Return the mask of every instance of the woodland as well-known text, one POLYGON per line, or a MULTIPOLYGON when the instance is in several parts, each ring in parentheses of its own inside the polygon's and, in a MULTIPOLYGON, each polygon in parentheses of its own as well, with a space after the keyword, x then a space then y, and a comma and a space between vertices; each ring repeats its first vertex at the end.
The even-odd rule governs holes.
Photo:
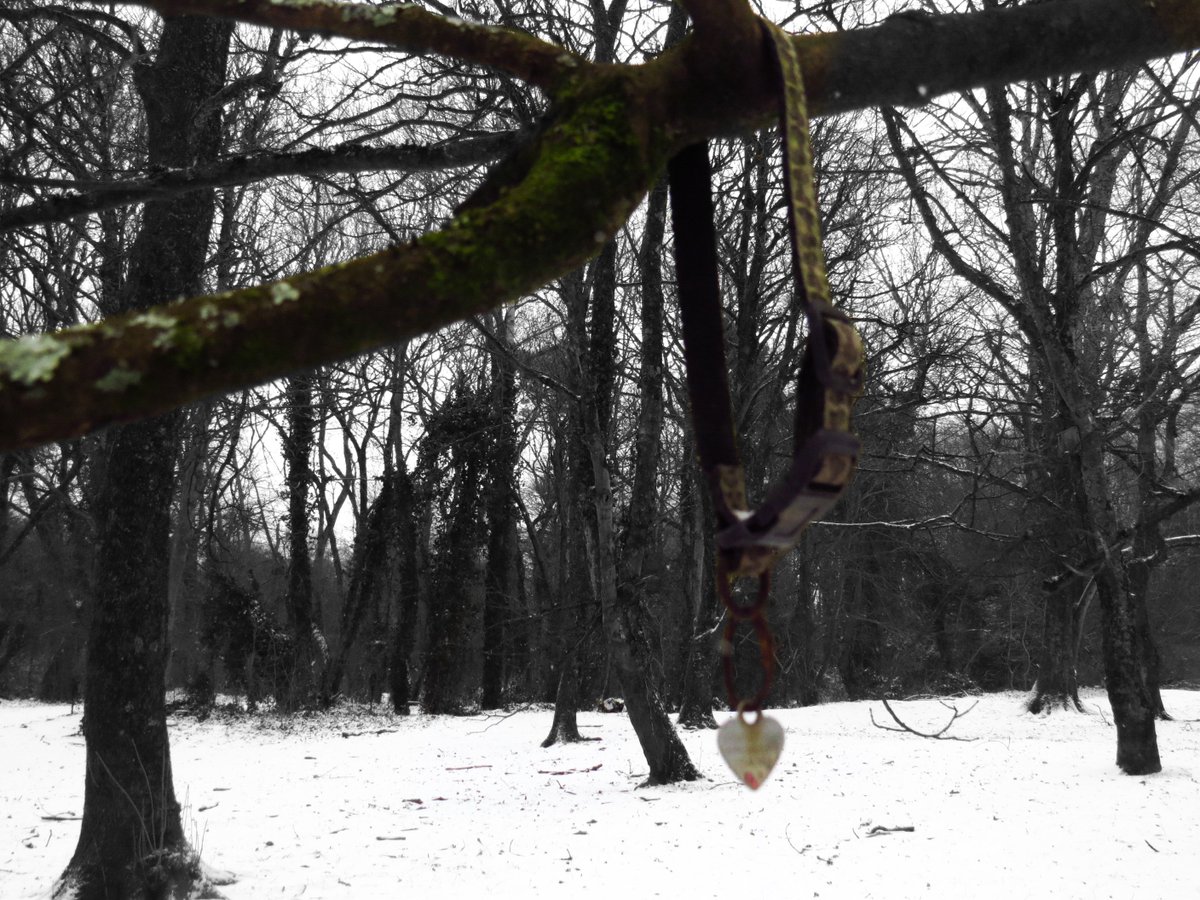
MULTIPOLYGON (((1117 730, 1117 766, 1131 775, 1160 770, 1154 723, 1170 717, 1159 688, 1200 682, 1200 445, 1196 433, 1200 359, 1198 10, 1183 0, 1071 0, 896 4, 849 0, 755 8, 738 0, 467 0, 382 6, 305 0, 150 0, 101 4, 14 0, 0 8, 0 603, 0 696, 83 703, 88 757, 81 837, 58 896, 175 897, 210 888, 182 829, 173 789, 165 712, 225 706, 299 714, 349 700, 445 716, 545 703, 555 711, 546 743, 579 741, 578 711, 625 707, 655 784, 698 777, 676 729, 712 728, 722 703, 711 500, 698 468, 684 376, 665 161, 689 144, 710 140, 730 391, 749 495, 760 497, 788 463, 805 322, 792 277, 773 83, 755 16, 763 15, 793 34, 809 89, 821 224, 833 298, 864 335, 868 376, 853 419, 863 452, 847 495, 776 568, 769 612, 777 671, 768 706, 1028 689, 1030 713, 1079 710, 1079 686, 1106 684, 1117 730)), ((760 648, 745 634, 733 649, 739 678, 752 679, 760 648)))

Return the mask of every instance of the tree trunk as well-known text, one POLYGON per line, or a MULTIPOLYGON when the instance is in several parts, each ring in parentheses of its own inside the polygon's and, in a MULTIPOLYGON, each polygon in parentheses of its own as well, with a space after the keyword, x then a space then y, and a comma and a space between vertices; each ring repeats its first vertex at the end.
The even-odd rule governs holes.
POLYGON ((385 470, 380 490, 362 518, 359 532, 356 536, 354 556, 351 562, 349 584, 344 602, 338 649, 333 655, 326 671, 322 693, 322 705, 329 706, 340 694, 349 657, 357 644, 367 610, 375 601, 388 567, 389 546, 398 537, 398 490, 396 469, 385 470))
POLYGON ((1083 708, 1078 695, 1076 646, 1078 600, 1081 592, 1091 588, 1081 578, 1070 578, 1048 590, 1045 599, 1043 626, 1043 644, 1033 697, 1025 704, 1028 711, 1035 714, 1048 713, 1058 708, 1083 712, 1083 708))
POLYGON ((628 602, 621 602, 617 591, 612 506, 609 474, 598 432, 588 435, 595 481, 596 528, 594 535, 598 591, 610 659, 621 686, 627 711, 649 766, 649 774, 646 784, 667 784, 700 777, 670 720, 660 694, 655 688, 649 676, 649 663, 645 630, 636 609, 628 602))
POLYGON ((880 557, 869 549, 858 567, 847 575, 847 594, 851 598, 843 624, 842 652, 839 669, 850 700, 876 699, 885 685, 882 669, 884 642, 882 619, 883 600, 880 587, 880 557))
MULTIPOLYGON (((78 845, 54 894, 83 900, 184 897, 202 880, 197 856, 185 840, 173 784, 163 695, 167 648, 169 530, 180 416, 179 412, 109 431, 106 481, 101 490, 98 564, 86 667, 84 730, 87 764, 83 815, 78 845)), ((146 110, 151 165, 180 167, 216 157, 220 145, 219 114, 196 120, 205 102, 223 86, 232 23, 198 18, 165 18, 155 62, 140 63, 134 79, 146 110)), ((213 192, 197 191, 167 202, 146 204, 141 231, 131 252, 129 281, 120 306, 132 310, 199 291, 213 215, 213 192)))
POLYGON ((1097 590, 1104 614, 1102 623, 1106 686, 1117 730, 1117 765, 1128 775, 1152 774, 1161 771, 1155 725, 1155 707, 1146 683, 1141 665, 1144 655, 1139 626, 1131 603, 1124 571, 1119 561, 1110 559, 1097 575, 1097 590))
MULTIPOLYGON (((625 706, 650 768, 647 784, 664 784, 700 778, 671 722, 661 696, 650 675, 650 655, 646 629, 630 579, 639 575, 644 556, 641 548, 626 557, 626 586, 619 588, 610 472, 606 450, 614 403, 613 390, 615 382, 615 246, 611 242, 596 262, 590 350, 584 374, 585 383, 591 387, 581 404, 584 443, 591 468, 594 517, 585 533, 592 543, 592 564, 610 662, 621 686, 625 706)), ((646 395, 639 417, 638 449, 642 465, 657 466, 657 426, 661 419, 661 399, 646 395)), ((661 319, 656 317, 652 302, 649 321, 643 323, 644 354, 641 381, 653 391, 659 376, 657 356, 661 351, 661 319)), ((630 518, 639 532, 649 531, 650 511, 638 506, 655 502, 652 483, 645 495, 635 498, 630 518)), ((665 216, 665 195, 650 207, 660 224, 665 216)), ((645 470, 641 478, 652 481, 645 470)))
POLYGON ((1126 774, 1139 775, 1161 771, 1155 724, 1156 709, 1147 681, 1144 663, 1146 656, 1144 617, 1139 617, 1136 599, 1132 594, 1122 554, 1111 551, 1118 529, 1109 496, 1101 433, 1084 406, 1079 422, 1081 437, 1079 476, 1092 538, 1092 556, 1100 561, 1095 577, 1102 611, 1102 637, 1106 687, 1118 733, 1117 764, 1126 774))
POLYGON ((311 460, 316 422, 313 375, 306 374, 289 377, 287 384, 287 432, 283 443, 288 495, 288 536, 289 556, 287 609, 292 645, 292 653, 283 693, 277 700, 285 711, 312 708, 317 704, 326 655, 322 631, 315 617, 309 539, 309 490, 314 481, 311 460))
POLYGON ((554 713, 550 731, 540 746, 548 747, 559 741, 569 743, 583 740, 577 725, 577 713, 580 703, 580 687, 585 676, 584 667, 594 630, 593 607, 593 585, 587 575, 587 561, 583 545, 586 523, 580 521, 582 517, 576 501, 570 500, 569 518, 560 524, 565 530, 563 551, 559 567, 559 588, 556 599, 559 640, 558 653, 558 677, 554 700, 554 713))
POLYGON ((1162 546, 1161 538, 1152 542, 1141 540, 1135 535, 1132 551, 1133 558, 1126 567, 1129 598, 1133 606, 1137 630, 1142 634, 1143 646, 1142 670, 1146 686, 1156 718, 1166 721, 1172 720, 1172 716, 1166 711, 1161 693, 1161 658, 1153 637, 1149 615, 1148 602, 1150 583, 1158 550, 1154 545, 1162 546))
POLYGON ((426 714, 462 714, 474 699, 474 686, 467 681, 474 676, 471 665, 478 653, 474 623, 480 578, 475 555, 481 540, 482 518, 477 507, 485 454, 478 424, 481 417, 480 397, 461 383, 429 424, 426 440, 450 450, 449 470, 453 479, 449 508, 436 542, 432 582, 429 595, 421 707, 426 714))
POLYGON ((79 700, 81 683, 81 663, 83 663, 83 645, 79 638, 82 629, 69 626, 65 637, 60 641, 40 679, 36 695, 38 700, 49 703, 61 703, 68 702, 73 704, 79 700))
MULTIPOLYGON (((1112 228, 1109 220, 1120 159, 1130 146, 1119 138, 1130 133, 1124 100, 1133 78, 1132 70, 1119 70, 1090 82, 1056 80, 1035 89, 1037 121, 1026 107, 1016 113, 1004 87, 985 88, 986 108, 980 109, 998 168, 996 187, 1007 225, 1004 251, 1013 259, 1012 277, 1001 281, 962 255, 939 219, 904 147, 892 112, 885 122, 896 159, 938 249, 955 271, 1002 305, 1023 333, 1053 393, 1057 414, 1044 420, 1060 427, 1057 445, 1047 445, 1048 469, 1062 465, 1070 474, 1064 485, 1070 493, 1069 526, 1086 536, 1086 548, 1101 603, 1106 684, 1118 730, 1118 766, 1131 775, 1160 770, 1154 722, 1154 705, 1145 675, 1146 637, 1121 557, 1122 534, 1114 509, 1097 388, 1106 378, 1096 327, 1109 313, 1098 293, 1099 250, 1112 228), (1091 156, 1078 158, 1079 124, 1085 121, 1096 134, 1091 156), (1048 183, 1038 186, 1030 172, 1046 171, 1048 183), (1020 136, 1013 125, 1020 116, 1020 136)), ((990 251, 977 248, 972 259, 986 259, 990 251)), ((968 233, 956 225, 956 235, 968 233)))
MULTIPOLYGON (((1141 259, 1136 266, 1137 278, 1136 308, 1133 331, 1136 337, 1140 372, 1142 381, 1136 414, 1137 429, 1136 438, 1137 503, 1135 509, 1136 521, 1130 559, 1127 569, 1129 592, 1144 644, 1144 676, 1156 717, 1163 720, 1170 720, 1161 696, 1160 675, 1161 661, 1151 628, 1148 607, 1150 586, 1155 568, 1165 561, 1167 554, 1156 509, 1161 485, 1173 468, 1173 441, 1165 436, 1163 460, 1159 460, 1159 426, 1171 422, 1170 404, 1163 402, 1159 372, 1174 368, 1173 364, 1162 365, 1164 359, 1171 360, 1178 343, 1178 331, 1171 330, 1162 335, 1151 335, 1149 326, 1152 305, 1147 262, 1141 259)), ((1173 148, 1182 151, 1185 129, 1181 128, 1178 141, 1173 148)), ((1150 225, 1148 221, 1144 227, 1148 242, 1150 225)))
MULTIPOLYGON (((492 388, 491 415, 494 423, 487 466, 487 484, 485 498, 489 534, 484 583, 483 656, 481 709, 495 709, 503 705, 504 695, 506 646, 506 621, 512 617, 516 587, 516 508, 514 485, 517 451, 514 421, 516 395, 515 366, 505 351, 494 351, 491 360, 492 388)), ((508 310, 496 314, 496 337, 504 347, 508 346, 508 310)))
POLYGON ((580 678, 578 653, 574 652, 564 656, 559 668, 559 679, 555 695, 553 716, 550 731, 539 746, 547 748, 557 743, 573 743, 585 740, 578 728, 576 713, 579 705, 579 690, 580 678))
POLYGON ((26 623, 0 620, 0 697, 8 696, 5 673, 12 660, 23 650, 26 644, 27 628, 26 623))
POLYGON ((698 501, 692 505, 693 521, 692 528, 698 543, 692 565, 699 565, 698 591, 694 601, 694 617, 687 661, 684 672, 681 703, 678 721, 679 727, 713 729, 717 727, 713 711, 713 682, 717 661, 717 632, 721 625, 723 611, 717 604, 714 536, 710 524, 715 519, 708 490, 701 484, 694 463, 689 466, 692 496, 698 501))
POLYGON ((188 414, 186 449, 180 465, 178 492, 178 510, 171 533, 168 598, 169 610, 169 656, 167 678, 167 687, 189 686, 204 669, 199 653, 200 633, 198 598, 192 597, 189 603, 188 588, 195 586, 197 553, 195 525, 204 496, 204 474, 208 443, 209 404, 196 405, 188 414))
POLYGON ((471 539, 473 512, 470 508, 476 499, 472 492, 470 498, 460 495, 456 500, 452 519, 437 548, 429 600, 421 706, 425 714, 460 714, 466 710, 466 697, 464 692, 465 650, 468 638, 467 623, 469 598, 468 589, 475 545, 471 539))
MULTIPOLYGON (((1082 512, 1078 492, 1078 479, 1074 478, 1065 434, 1074 434, 1069 410, 1047 379, 1047 363, 1032 347, 1029 361, 1033 385, 1030 393, 1041 414, 1028 437, 1033 458, 1027 472, 1032 487, 1052 503, 1042 507, 1038 520, 1045 544, 1053 553, 1050 559, 1051 571, 1057 574, 1063 560, 1075 558, 1086 552, 1077 538, 1082 512)), ((1052 576, 1045 588, 1042 645, 1033 695, 1026 705, 1030 712, 1036 714, 1050 713, 1057 709, 1084 711, 1078 695, 1077 663, 1080 599, 1095 586, 1090 579, 1074 576, 1066 578, 1052 576)))
POLYGON ((813 587, 811 579, 811 567, 808 556, 811 551, 811 541, 806 535, 794 551, 801 554, 796 590, 796 599, 787 631, 787 646, 789 655, 784 677, 780 685, 785 691, 784 702, 798 701, 801 706, 817 705, 820 701, 820 668, 813 640, 815 625, 813 613, 813 587))
POLYGON ((397 538, 397 593, 389 655, 389 685, 391 705, 395 713, 406 716, 410 713, 411 689, 408 668, 408 659, 413 650, 416 625, 419 587, 417 556, 417 527, 414 496, 411 478, 405 469, 403 457, 396 460, 398 485, 397 538))
MULTIPOLYGON (((582 740, 576 721, 583 685, 593 669, 593 637, 598 619, 595 583, 589 574, 585 538, 591 513, 586 504, 591 488, 591 467, 584 438, 584 403, 570 403, 565 416, 566 428, 555 435, 562 461, 563 474, 557 500, 559 512, 558 588, 554 602, 554 632, 558 635, 555 707, 551 730, 541 745, 546 748, 557 741, 570 742, 582 740)), ((583 271, 576 271, 563 280, 563 292, 567 310, 566 343, 571 385, 579 395, 591 393, 589 352, 586 348, 588 298, 583 271)))

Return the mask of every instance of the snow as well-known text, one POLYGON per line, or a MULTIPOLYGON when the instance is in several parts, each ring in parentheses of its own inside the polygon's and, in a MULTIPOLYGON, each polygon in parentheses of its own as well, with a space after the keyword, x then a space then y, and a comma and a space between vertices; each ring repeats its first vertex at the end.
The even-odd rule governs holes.
MULTIPOLYGON (((723 767, 713 731, 684 733, 685 744, 708 780, 659 788, 638 788, 647 767, 624 714, 579 714, 583 732, 598 741, 540 749, 552 717, 545 709, 490 716, 403 719, 359 708, 289 721, 271 716, 171 722, 175 780, 187 827, 208 865, 239 876, 224 892, 228 898, 484 897, 490 900, 570 896, 617 898, 758 896, 848 898, 965 897, 1200 898, 1200 692, 1165 691, 1166 705, 1180 720, 1158 724, 1164 773, 1149 777, 1125 777, 1114 767, 1115 735, 1103 693, 1085 692, 1086 715, 1063 712, 1040 718, 1023 713, 1020 694, 987 695, 947 733, 974 741, 933 741, 872 727, 890 721, 879 703, 841 703, 771 713, 785 726, 787 742, 776 772, 759 792, 747 790, 723 767)), ((3 701, 0 711, 0 897, 43 897, 72 854, 79 823, 42 817, 78 815, 82 804, 83 748, 78 716, 66 707, 3 701)), ((951 714, 935 699, 893 704, 914 728, 937 731, 951 714)), ((964 710, 972 700, 947 700, 964 710)))

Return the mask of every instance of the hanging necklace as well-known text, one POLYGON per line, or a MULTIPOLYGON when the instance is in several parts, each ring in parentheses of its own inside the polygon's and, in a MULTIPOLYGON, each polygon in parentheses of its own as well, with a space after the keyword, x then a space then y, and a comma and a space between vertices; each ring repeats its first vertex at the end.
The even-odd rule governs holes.
POLYGON ((686 147, 668 163, 685 362, 699 460, 716 510, 717 591, 728 615, 720 647, 729 706, 736 713, 717 732, 720 752, 739 779, 754 790, 766 781, 782 750, 784 733, 779 723, 761 712, 770 692, 775 666, 775 646, 767 619, 771 567, 799 541, 804 528, 827 513, 851 481, 861 445, 850 429, 852 406, 861 393, 864 377, 864 352, 860 336, 848 317, 831 303, 823 256, 813 171, 813 161, 801 67, 790 37, 773 23, 759 19, 780 78, 785 184, 797 294, 807 320, 807 343, 797 382, 794 449, 789 471, 755 510, 748 507, 743 470, 738 453, 726 370, 709 161, 706 143, 686 147), (740 624, 751 626, 758 644, 761 670, 757 693, 741 697, 734 672, 734 639, 740 624), (758 578, 758 588, 749 604, 736 601, 731 585, 739 577, 758 578))

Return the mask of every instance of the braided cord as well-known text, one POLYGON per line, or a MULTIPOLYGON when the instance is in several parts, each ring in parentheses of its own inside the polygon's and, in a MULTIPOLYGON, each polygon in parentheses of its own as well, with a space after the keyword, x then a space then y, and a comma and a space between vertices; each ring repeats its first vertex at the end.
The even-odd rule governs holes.
POLYGON ((819 306, 831 303, 822 245, 820 220, 815 189, 815 173, 805 90, 801 65, 794 45, 787 33, 774 24, 763 19, 762 23, 774 47, 784 93, 783 133, 786 144, 786 172, 791 214, 794 264, 808 304, 819 306))
MULTIPOLYGON (((825 264, 815 183, 814 163, 802 69, 793 41, 781 28, 765 20, 760 20, 776 59, 783 92, 781 116, 793 267, 809 329, 808 351, 797 391, 796 459, 816 459, 802 486, 790 488, 777 505, 767 501, 773 519, 766 527, 785 538, 765 540, 751 532, 748 543, 738 545, 729 565, 724 555, 718 555, 717 592, 727 609, 728 618, 721 643, 725 685, 732 709, 760 710, 768 697, 775 670, 775 646, 766 618, 771 566, 795 544, 804 528, 827 509, 852 479, 859 447, 851 432, 851 410, 861 391, 865 356, 861 337, 846 315, 832 305, 825 264), (735 631, 742 622, 752 626, 761 655, 761 680, 753 697, 739 697, 733 663, 735 631), (758 598, 747 607, 741 607, 733 600, 731 581, 740 575, 759 578, 758 598)), ((745 507, 741 465, 713 467, 718 496, 736 510, 745 507)))

